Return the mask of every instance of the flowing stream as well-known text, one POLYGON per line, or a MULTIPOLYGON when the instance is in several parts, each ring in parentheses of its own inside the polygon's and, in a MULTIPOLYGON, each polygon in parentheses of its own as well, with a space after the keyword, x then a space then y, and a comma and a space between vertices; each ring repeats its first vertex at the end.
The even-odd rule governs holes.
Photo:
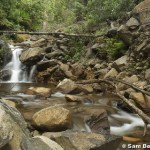
POLYGON ((74 128, 78 130, 89 132, 90 132, 90 130, 86 123, 84 121, 84 113, 82 114, 83 111, 87 112, 102 108, 106 109, 109 113, 109 118, 111 134, 124 136, 130 134, 131 132, 135 132, 136 129, 139 128, 143 130, 144 123, 143 122, 138 115, 134 114, 129 114, 123 111, 116 108, 111 107, 105 102, 110 99, 108 98, 113 99, 112 97, 107 97, 108 95, 103 97, 99 96, 94 97, 96 96, 91 97, 91 102, 93 103, 83 103, 82 105, 70 104, 66 103, 66 101, 63 94, 59 93, 52 94, 50 98, 44 100, 39 98, 34 95, 29 95, 25 94, 25 92, 28 88, 32 86, 37 87, 41 86, 44 87, 50 87, 51 85, 40 84, 31 82, 33 77, 34 71, 36 70, 36 66, 33 66, 29 74, 27 74, 26 70, 22 63, 20 62, 19 57, 23 49, 19 47, 10 46, 12 50, 12 60, 6 65, 4 69, 8 69, 12 71, 12 74, 10 80, 6 83, 1 83, 0 86, 0 96, 5 99, 12 100, 19 104, 19 108, 18 108, 24 116, 27 121, 30 121, 34 113, 38 111, 43 108, 54 105, 62 105, 72 111, 77 110, 79 110, 79 113, 75 113, 74 116, 74 128), (10 95, 9 91, 14 92, 14 94, 10 95), (102 103, 104 102, 105 104, 102 103))

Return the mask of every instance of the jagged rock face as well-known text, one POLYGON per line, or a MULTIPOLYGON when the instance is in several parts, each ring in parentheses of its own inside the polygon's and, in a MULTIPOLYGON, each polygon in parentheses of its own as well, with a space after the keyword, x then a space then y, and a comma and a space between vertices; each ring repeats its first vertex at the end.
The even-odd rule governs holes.
POLYGON ((150 0, 146 0, 142 2, 135 7, 132 12, 139 15, 140 22, 143 24, 148 23, 150 22, 150 0))

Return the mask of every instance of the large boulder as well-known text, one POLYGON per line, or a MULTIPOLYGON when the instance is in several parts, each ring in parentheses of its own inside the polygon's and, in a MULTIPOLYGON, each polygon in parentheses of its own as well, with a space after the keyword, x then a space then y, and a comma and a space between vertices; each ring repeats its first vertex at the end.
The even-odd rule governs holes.
MULTIPOLYGON (((118 147, 122 139, 123 138, 111 135, 106 135, 94 133, 78 132, 64 131, 66 132, 62 132, 60 135, 54 136, 52 136, 53 140, 54 140, 66 150, 105 150, 103 149, 110 150, 116 150, 118 147)), ((48 134, 45 134, 45 136, 48 136, 48 134)))
POLYGON ((32 120, 33 118, 33 124, 36 128, 47 131, 62 131, 67 129, 71 127, 72 123, 72 120, 70 111, 62 107, 56 106, 51 106, 53 107, 49 107, 41 110, 34 114, 32 120))
POLYGON ((144 1, 140 3, 134 8, 132 12, 140 17, 139 18, 139 19, 142 24, 149 23, 150 23, 150 16, 149 18, 150 14, 150 0, 144 0, 144 1))
POLYGON ((22 140, 24 137, 29 138, 29 131, 27 129, 27 124, 24 120, 20 113, 14 108, 10 107, 4 103, 0 101, 0 134, 0 150, 3 146, 8 147, 9 147, 8 149, 12 150, 21 150, 20 143, 21 145, 22 140))
POLYGON ((27 50, 22 52, 20 56, 20 60, 21 62, 26 64, 29 65, 34 65, 43 58, 43 56, 44 50, 42 48, 38 47, 34 48, 30 48, 27 50))

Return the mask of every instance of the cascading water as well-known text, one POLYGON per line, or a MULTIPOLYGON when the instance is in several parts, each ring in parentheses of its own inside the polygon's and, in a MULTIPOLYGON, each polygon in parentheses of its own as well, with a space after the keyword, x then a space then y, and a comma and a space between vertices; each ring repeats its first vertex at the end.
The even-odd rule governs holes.
MULTIPOLYGON (((7 82, 31 82, 32 79, 31 79, 33 72, 33 69, 31 69, 32 72, 30 72, 30 76, 28 80, 28 76, 26 70, 23 68, 25 68, 21 62, 19 58, 20 55, 23 49, 21 47, 15 46, 10 45, 10 47, 12 51, 12 57, 11 62, 8 63, 4 68, 4 69, 9 70, 11 70, 11 76, 9 81, 7 82)), ((35 67, 36 66, 32 67, 35 68, 35 67)))

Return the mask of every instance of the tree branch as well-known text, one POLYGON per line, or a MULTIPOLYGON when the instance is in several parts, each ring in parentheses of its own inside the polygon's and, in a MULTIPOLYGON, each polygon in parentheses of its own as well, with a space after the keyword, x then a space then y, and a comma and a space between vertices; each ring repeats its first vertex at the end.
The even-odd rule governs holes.
POLYGON ((105 36, 105 34, 96 35, 86 34, 69 34, 61 32, 34 32, 20 31, 0 31, 0 35, 1 33, 4 34, 22 34, 37 35, 49 35, 54 36, 63 35, 69 37, 80 37, 95 38, 105 36))
MULTIPOLYGON (((114 87, 116 95, 122 100, 129 106, 141 117, 144 122, 145 126, 144 127, 144 132, 143 137, 146 133, 147 129, 147 125, 150 124, 150 117, 141 110, 126 98, 122 95, 121 95, 120 91, 119 91, 117 86, 112 82, 112 78, 110 82, 109 79, 105 80, 104 78, 104 80, 100 79, 98 80, 94 79, 96 80, 82 81, 76 83, 81 84, 86 84, 99 83, 103 83, 101 82, 111 85, 113 87, 114 87)), ((142 90, 134 86, 133 87, 136 88, 138 90, 142 90)), ((126 81, 125 84, 129 85, 128 84, 126 81)), ((132 87, 132 86, 130 83, 129 86, 130 86, 132 87)), ((123 83, 125 82, 121 82, 123 83)))

